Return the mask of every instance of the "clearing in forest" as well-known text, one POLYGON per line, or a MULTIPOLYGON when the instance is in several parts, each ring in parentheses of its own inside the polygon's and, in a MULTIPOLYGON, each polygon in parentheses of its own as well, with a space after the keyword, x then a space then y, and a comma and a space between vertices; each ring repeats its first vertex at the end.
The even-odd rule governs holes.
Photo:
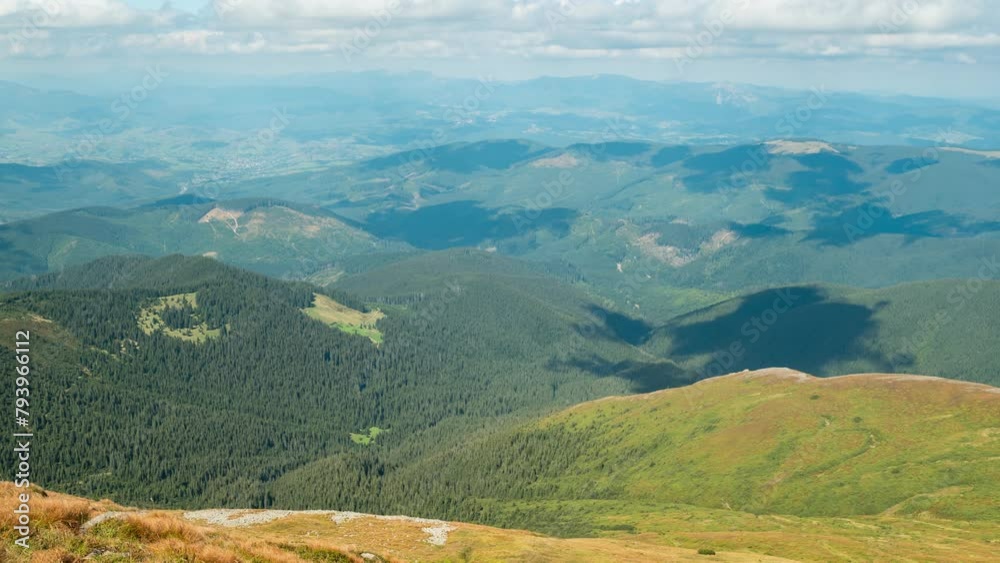
POLYGON ((306 315, 349 334, 356 334, 367 337, 375 344, 380 344, 383 339, 382 333, 375 328, 377 321, 385 316, 380 310, 365 312, 356 310, 341 304, 329 297, 319 294, 314 294, 313 306, 302 310, 306 315))
POLYGON ((187 341, 198 343, 203 342, 210 338, 218 338, 221 334, 221 329, 210 329, 196 312, 198 306, 196 293, 186 293, 161 297, 155 300, 140 311, 138 322, 140 329, 148 335, 161 329, 165 335, 187 341), (170 311, 190 311, 185 315, 173 315, 170 311), (171 317, 184 316, 179 321, 171 317))
POLYGON ((368 431, 366 434, 360 433, 351 433, 350 436, 352 441, 357 444, 364 445, 369 445, 382 433, 387 432, 388 430, 373 426, 368 431))

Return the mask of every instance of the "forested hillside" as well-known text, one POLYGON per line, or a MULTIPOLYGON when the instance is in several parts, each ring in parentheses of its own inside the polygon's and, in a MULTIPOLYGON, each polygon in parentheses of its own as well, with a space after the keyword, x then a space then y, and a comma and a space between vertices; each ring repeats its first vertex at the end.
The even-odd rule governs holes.
MULTIPOLYGON (((635 318, 598 306, 590 306, 591 330, 601 329, 613 337, 641 346, 650 356, 663 358, 677 364, 694 380, 741 370, 784 366, 823 376, 875 371, 925 374, 997 385, 1000 381, 1000 360, 992 351, 990 324, 1000 313, 1000 282, 988 278, 989 270, 983 278, 908 283, 877 289, 852 288, 825 284, 780 287, 742 294, 657 325, 645 319, 635 318)), ((538 282, 554 276, 577 288, 597 292, 591 283, 568 263, 540 264, 473 250, 455 250, 428 253, 340 279, 334 286, 352 294, 390 303, 439 289, 443 283, 466 283, 489 280, 561 306, 570 306, 574 297, 563 290, 564 286, 538 282)))
MULTIPOLYGON (((14 284, 0 302, 3 345, 10 347, 15 330, 31 330, 35 369, 41 376, 32 394, 38 432, 48 437, 38 443, 39 457, 50 461, 33 477, 48 486, 93 497, 104 496, 135 503, 180 506, 272 505, 274 481, 289 471, 318 459, 339 459, 356 483, 445 445, 460 442, 476 430, 605 395, 662 388, 689 381, 671 363, 648 356, 617 337, 589 312, 598 306, 581 293, 538 275, 532 283, 514 287, 488 277, 464 280, 378 306, 384 315, 376 324, 384 339, 379 343, 332 327, 305 314, 318 292, 362 311, 365 300, 299 283, 285 283, 219 264, 211 259, 173 256, 160 259, 117 257, 14 284), (557 292, 565 297, 556 303, 542 297, 557 292)), ((372 506, 379 490, 354 487, 343 491, 342 509, 372 506)), ((12 354, 3 354, 0 368, 12 368, 12 354)))
POLYGON ((906 284, 871 290, 822 285, 784 287, 750 293, 676 318, 650 332, 645 348, 654 354, 671 359, 700 378, 749 369, 784 366, 823 376, 863 372, 916 373, 1000 385, 1000 355, 995 353, 993 324, 1000 315, 1000 280, 980 278, 968 280, 944 280, 906 284))
POLYGON ((346 223, 326 209, 267 198, 217 201, 189 194, 130 208, 94 207, 73 210, 0 225, 0 252, 5 258, 0 268, 0 281, 65 269, 108 255, 137 254, 160 256, 175 253, 213 257, 227 263, 277 277, 301 279, 311 276, 326 281, 369 261, 378 262, 380 256, 413 251, 406 243, 381 240, 346 223))

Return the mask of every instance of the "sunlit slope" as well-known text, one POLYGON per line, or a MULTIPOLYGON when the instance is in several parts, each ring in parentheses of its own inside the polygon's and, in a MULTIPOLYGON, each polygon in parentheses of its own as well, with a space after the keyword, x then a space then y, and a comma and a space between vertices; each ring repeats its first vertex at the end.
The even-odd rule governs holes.
POLYGON ((710 379, 688 387, 623 398, 610 398, 582 404, 512 432, 500 434, 438 458, 442 480, 452 483, 455 499, 553 500, 614 499, 638 502, 677 503, 742 511, 806 516, 923 515, 961 520, 1000 521, 1000 463, 1000 390, 989 386, 922 377, 893 375, 862 375, 822 379, 785 369, 770 369, 710 379))

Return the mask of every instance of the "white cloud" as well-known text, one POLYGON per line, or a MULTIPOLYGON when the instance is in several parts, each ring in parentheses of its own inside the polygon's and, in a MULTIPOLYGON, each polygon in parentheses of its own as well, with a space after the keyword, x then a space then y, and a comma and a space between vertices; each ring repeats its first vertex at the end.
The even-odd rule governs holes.
POLYGON ((380 57, 411 56, 433 58, 512 57, 517 58, 619 60, 677 59, 697 50, 698 58, 811 59, 864 58, 868 59, 967 62, 997 61, 1000 56, 1000 19, 985 0, 351 0, 207 0, 204 9, 193 15, 166 6, 159 10, 137 10, 121 0, 0 0, 0 33, 21 37, 16 49, 0 43, 0 57, 87 57, 115 46, 153 54, 189 53, 246 55, 338 52, 362 36, 365 61, 375 65, 380 57))
POLYGON ((202 30, 190 30, 153 34, 128 34, 119 41, 120 46, 128 48, 135 48, 140 47, 167 50, 175 50, 185 52, 201 52, 206 53, 214 51, 210 45, 218 43, 225 37, 224 33, 218 31, 202 30))
POLYGON ((473 18, 486 14, 499 14, 505 2, 498 0, 484 0, 480 2, 469 2, 457 0, 229 0, 212 0, 211 10, 225 25, 245 25, 263 27, 317 27, 371 20, 386 22, 396 20, 435 20, 473 18))
POLYGON ((29 25, 40 28, 69 28, 125 25, 134 21, 137 13, 124 3, 118 0, 29 0, 20 2, 12 2, 17 8, 13 10, 6 10, 0 4, 0 14, 18 19, 21 25, 29 25))
POLYGON ((18 4, 17 0, 0 0, 0 17, 1 17, 16 13, 18 9, 18 4))

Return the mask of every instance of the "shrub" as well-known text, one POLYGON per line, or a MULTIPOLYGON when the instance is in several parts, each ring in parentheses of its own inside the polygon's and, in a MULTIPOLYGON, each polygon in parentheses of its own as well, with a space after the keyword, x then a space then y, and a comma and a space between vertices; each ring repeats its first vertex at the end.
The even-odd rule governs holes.
POLYGON ((697 553, 700 555, 716 555, 716 553, 713 549, 705 548, 700 548, 697 553))

